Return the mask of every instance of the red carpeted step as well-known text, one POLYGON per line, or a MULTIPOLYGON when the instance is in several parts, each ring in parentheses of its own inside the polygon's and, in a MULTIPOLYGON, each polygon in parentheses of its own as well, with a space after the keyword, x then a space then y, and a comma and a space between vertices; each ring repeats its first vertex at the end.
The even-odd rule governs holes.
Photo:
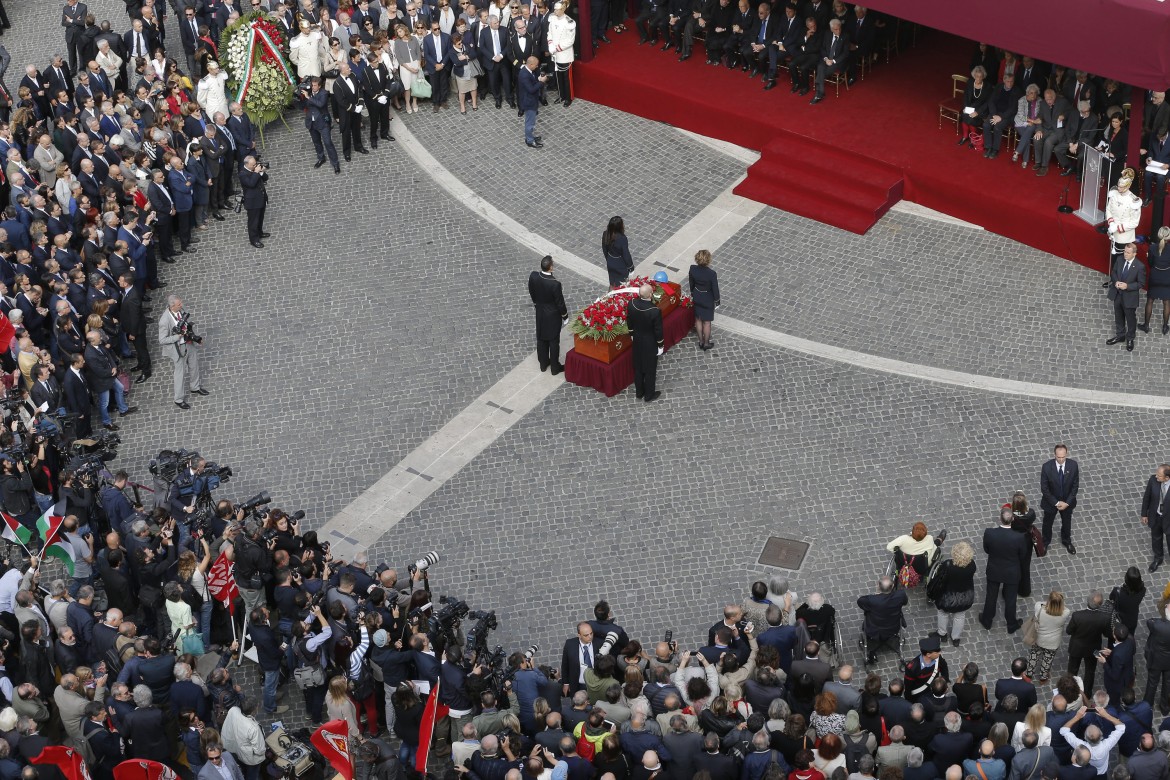
POLYGON ((789 183, 766 176, 748 177, 734 189, 734 194, 801 216, 863 235, 881 217, 874 210, 815 190, 793 187, 789 183))

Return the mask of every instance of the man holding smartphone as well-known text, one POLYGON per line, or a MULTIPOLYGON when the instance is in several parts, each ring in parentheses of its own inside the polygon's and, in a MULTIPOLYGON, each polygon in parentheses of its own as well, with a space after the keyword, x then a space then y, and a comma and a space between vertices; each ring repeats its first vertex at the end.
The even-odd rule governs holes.
POLYGON ((1095 705, 1082 707, 1077 711, 1076 715, 1061 728, 1059 733, 1074 750, 1083 746, 1090 751, 1090 765, 1094 767, 1099 775, 1104 775, 1108 772, 1110 752, 1125 732, 1126 726, 1122 721, 1112 715, 1105 707, 1095 705), (1114 728, 1107 737, 1103 736, 1101 728, 1095 724, 1090 724, 1085 730, 1083 740, 1075 736, 1072 730, 1090 710, 1098 718, 1113 724, 1114 728))

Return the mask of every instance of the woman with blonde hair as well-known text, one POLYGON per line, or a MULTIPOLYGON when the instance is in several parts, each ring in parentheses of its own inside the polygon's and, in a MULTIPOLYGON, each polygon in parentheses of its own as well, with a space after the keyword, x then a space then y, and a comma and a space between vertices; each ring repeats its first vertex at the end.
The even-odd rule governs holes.
POLYGON ((959 646, 966 621, 966 613, 974 603, 974 581, 977 565, 974 561, 974 550, 968 542, 962 541, 955 544, 951 551, 950 558, 942 563, 933 576, 928 589, 928 595, 932 594, 937 611, 937 632, 940 637, 945 637, 949 634, 953 646, 959 646))
POLYGON ((1033 612, 1036 628, 1037 642, 1029 649, 1028 664, 1025 675, 1041 684, 1048 682, 1051 664, 1060 646, 1065 629, 1071 618, 1072 612, 1065 604, 1063 592, 1053 590, 1047 600, 1036 602, 1033 612))
POLYGON ((347 724, 349 738, 355 740, 360 738, 361 734, 357 719, 356 708, 349 696, 348 681, 344 675, 336 675, 330 679, 326 696, 326 704, 327 720, 344 720, 347 724))
POLYGON ((1047 746, 1051 745, 1052 731, 1046 724, 1046 711, 1044 706, 1038 703, 1031 706, 1027 711, 1023 720, 1016 723, 1011 740, 1012 746, 1017 752, 1024 749, 1023 740, 1024 732, 1033 731, 1038 737, 1037 747, 1047 746))
POLYGON ((699 349, 708 350, 712 348, 711 331, 715 310, 720 304, 720 294, 716 272, 710 268, 712 256, 710 251, 704 249, 696 252, 694 264, 689 268, 688 279, 695 316, 695 326, 699 341, 699 349))

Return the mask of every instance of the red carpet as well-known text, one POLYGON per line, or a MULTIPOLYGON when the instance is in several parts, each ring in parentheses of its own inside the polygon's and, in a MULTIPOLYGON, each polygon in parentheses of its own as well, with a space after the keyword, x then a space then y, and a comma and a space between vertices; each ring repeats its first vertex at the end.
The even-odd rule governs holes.
MULTIPOLYGON (((837 99, 832 85, 826 85, 826 100, 817 106, 791 93, 787 72, 780 71, 776 89, 764 93, 761 79, 750 80, 745 73, 707 65, 699 42, 690 61, 679 63, 677 54, 637 43, 637 31, 614 35, 592 62, 577 65, 574 82, 577 97, 763 152, 736 194, 861 234, 902 197, 1034 247, 1102 271, 1106 266, 1107 240, 1079 218, 1056 211, 1069 178, 1057 176, 1055 166, 1046 178, 1011 163, 1011 148, 992 161, 966 146, 958 147, 953 123, 938 128, 938 102, 949 96, 952 73, 966 73, 974 43, 935 31, 921 30, 916 47, 906 48, 888 64, 880 64, 837 99)), ((1076 207, 1080 187, 1072 180, 1068 201, 1076 207)))

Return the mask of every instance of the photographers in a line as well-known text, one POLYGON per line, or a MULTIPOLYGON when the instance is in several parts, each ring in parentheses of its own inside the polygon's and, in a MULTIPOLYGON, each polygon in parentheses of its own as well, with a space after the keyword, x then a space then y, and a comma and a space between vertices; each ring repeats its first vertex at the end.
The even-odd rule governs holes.
MULTIPOLYGON (((183 301, 178 295, 170 294, 167 298, 167 309, 159 319, 159 342, 166 357, 170 358, 174 366, 174 404, 182 410, 190 409, 187 399, 187 383, 190 379, 190 393, 205 396, 210 393, 202 387, 197 347, 202 343, 202 337, 197 335, 189 313, 183 311, 183 301)), ((248 158, 255 164, 254 158, 248 158)))
POLYGON ((260 165, 254 156, 248 156, 244 162, 244 166, 239 173, 239 179, 242 189, 241 205, 247 212, 247 225, 249 242, 254 248, 265 248, 260 239, 270 237, 269 233, 262 230, 267 201, 266 184, 268 177, 267 167, 260 165))
POLYGON ((520 70, 518 87, 519 109, 524 115, 524 132, 526 145, 533 148, 542 148, 543 144, 540 136, 534 135, 542 86, 548 77, 544 75, 536 75, 539 64, 538 57, 530 56, 520 70))

